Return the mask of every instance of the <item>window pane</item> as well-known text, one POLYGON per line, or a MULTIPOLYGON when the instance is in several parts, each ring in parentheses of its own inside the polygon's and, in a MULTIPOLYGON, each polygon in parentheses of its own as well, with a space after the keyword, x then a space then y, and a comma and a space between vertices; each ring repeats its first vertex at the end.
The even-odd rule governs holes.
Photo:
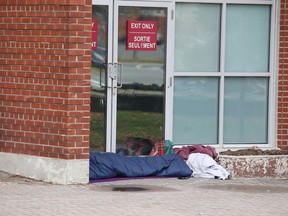
POLYGON ((267 121, 268 99, 268 78, 230 78, 225 79, 224 108, 224 143, 255 144, 267 143, 267 129, 268 125, 267 121))
POLYGON ((175 77, 174 96, 174 104, 173 135, 173 142, 176 144, 216 144, 218 140, 218 78, 196 77, 175 77))
POLYGON ((210 72, 219 71, 220 35, 220 27, 221 7, 217 4, 202 4, 180 3, 176 3, 175 28, 175 71, 185 71, 200 72, 205 71, 210 72))
POLYGON ((269 71, 269 41, 270 19, 270 5, 227 5, 226 34, 225 70, 229 72, 265 72, 269 71))

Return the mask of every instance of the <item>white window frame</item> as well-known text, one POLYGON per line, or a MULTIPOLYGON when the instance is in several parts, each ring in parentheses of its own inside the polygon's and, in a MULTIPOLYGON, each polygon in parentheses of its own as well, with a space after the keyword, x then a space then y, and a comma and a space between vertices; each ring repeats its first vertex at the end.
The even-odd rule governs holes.
POLYGON ((221 4, 221 18, 220 61, 220 72, 180 72, 174 71, 173 78, 182 76, 189 77, 196 77, 200 76, 213 77, 219 77, 219 108, 218 139, 218 144, 213 145, 216 149, 237 148, 247 148, 257 146, 254 144, 224 144, 223 141, 224 115, 224 79, 226 76, 233 77, 269 77, 268 108, 268 126, 267 135, 268 137, 267 144, 262 144, 258 146, 264 148, 276 148, 277 116, 277 100, 278 56, 279 20, 280 0, 209 0, 176 0, 174 4, 181 3, 210 3, 221 4), (268 72, 243 73, 239 72, 225 72, 225 43, 226 21, 226 12, 227 4, 249 4, 253 5, 257 4, 262 5, 271 5, 271 20, 270 27, 271 25, 270 37, 269 70, 268 72))

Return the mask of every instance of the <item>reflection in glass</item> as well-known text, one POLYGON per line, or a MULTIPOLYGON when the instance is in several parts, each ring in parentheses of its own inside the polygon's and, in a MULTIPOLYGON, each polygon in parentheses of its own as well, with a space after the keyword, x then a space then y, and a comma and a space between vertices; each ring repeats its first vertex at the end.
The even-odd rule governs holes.
POLYGON ((218 141, 218 90, 219 82, 218 78, 206 77, 176 77, 174 84, 174 101, 173 138, 174 144, 216 144, 218 141))
POLYGON ((137 137, 146 138, 152 140, 160 140, 164 139, 164 131, 163 127, 164 121, 163 115, 164 111, 164 81, 166 66, 166 18, 167 14, 166 9, 162 8, 139 7, 119 6, 118 47, 118 63, 123 64, 122 79, 122 87, 117 90, 117 144, 116 149, 125 148, 128 137, 137 137), (144 51, 126 50, 126 20, 158 21, 157 40, 157 51, 144 51))
POLYGON ((267 133, 268 121, 267 117, 268 107, 268 78, 256 78, 252 77, 246 78, 235 77, 225 78, 224 108, 224 143, 231 144, 235 143, 250 144, 256 144, 267 143, 267 133))
POLYGON ((92 19, 98 20, 98 48, 95 50, 91 50, 91 106, 90 137, 90 151, 98 151, 102 152, 105 151, 106 143, 105 144, 106 128, 106 118, 105 114, 106 110, 106 89, 105 85, 106 81, 107 51, 107 33, 108 25, 107 27, 108 19, 108 6, 92 5, 92 19))

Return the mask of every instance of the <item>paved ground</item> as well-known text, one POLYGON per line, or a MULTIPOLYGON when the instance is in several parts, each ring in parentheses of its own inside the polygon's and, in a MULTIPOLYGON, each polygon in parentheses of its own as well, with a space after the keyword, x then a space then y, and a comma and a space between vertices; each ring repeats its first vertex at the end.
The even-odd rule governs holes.
POLYGON ((91 215, 104 216, 118 215, 125 216, 155 216, 161 215, 170 216, 179 215, 183 216, 187 215, 192 216, 196 215, 215 216, 221 215, 230 216, 264 216, 268 215, 277 216, 281 216, 288 215, 288 180, 240 179, 223 180, 192 178, 185 180, 180 180, 176 178, 154 179, 130 180, 92 184, 88 185, 72 185, 66 186, 49 184, 19 177, 0 172, 0 215, 7 216, 80 216, 87 216, 91 215))

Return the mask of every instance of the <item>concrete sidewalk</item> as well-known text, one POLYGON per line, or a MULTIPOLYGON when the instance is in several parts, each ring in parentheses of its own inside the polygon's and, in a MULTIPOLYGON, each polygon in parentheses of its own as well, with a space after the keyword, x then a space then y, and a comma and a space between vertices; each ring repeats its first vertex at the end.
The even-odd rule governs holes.
POLYGON ((129 180, 90 184, 88 185, 54 185, 15 176, 0 172, 0 215, 7 216, 72 216, 87 216, 91 215, 104 216, 112 215, 135 216, 153 216, 164 215, 168 216, 179 215, 183 216, 188 215, 196 215, 215 216, 219 215, 240 216, 264 216, 268 215, 279 216, 288 215, 288 180, 262 179, 234 179, 222 181, 223 180, 193 178, 182 180, 175 178, 148 179, 136 180, 129 180))

